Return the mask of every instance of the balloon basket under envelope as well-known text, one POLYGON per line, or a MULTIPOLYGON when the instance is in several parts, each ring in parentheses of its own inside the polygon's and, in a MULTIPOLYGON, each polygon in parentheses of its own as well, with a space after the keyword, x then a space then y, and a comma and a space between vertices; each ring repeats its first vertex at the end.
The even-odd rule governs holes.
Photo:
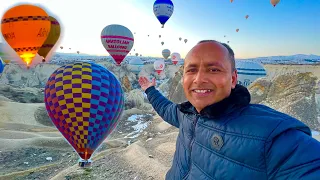
POLYGON ((86 168, 91 167, 92 161, 91 159, 85 160, 81 158, 78 160, 78 163, 79 167, 84 168, 86 168))

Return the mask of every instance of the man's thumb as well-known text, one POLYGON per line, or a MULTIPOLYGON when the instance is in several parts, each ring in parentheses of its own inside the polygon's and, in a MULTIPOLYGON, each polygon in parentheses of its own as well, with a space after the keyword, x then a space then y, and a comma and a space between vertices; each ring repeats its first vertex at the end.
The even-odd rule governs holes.
POLYGON ((152 80, 153 85, 154 84, 156 83, 155 78, 152 79, 152 80))

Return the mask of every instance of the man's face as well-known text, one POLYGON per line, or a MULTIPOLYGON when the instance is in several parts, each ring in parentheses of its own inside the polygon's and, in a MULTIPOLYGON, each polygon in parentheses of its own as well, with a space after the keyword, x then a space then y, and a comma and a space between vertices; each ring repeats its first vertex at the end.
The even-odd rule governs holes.
POLYGON ((188 100, 197 110, 199 112, 205 107, 220 101, 224 99, 230 95, 231 89, 235 88, 237 81, 237 72, 232 70, 231 60, 230 62, 229 57, 228 50, 224 46, 218 43, 214 42, 206 42, 197 45, 189 52, 185 59, 183 75, 183 86, 185 95, 188 100))

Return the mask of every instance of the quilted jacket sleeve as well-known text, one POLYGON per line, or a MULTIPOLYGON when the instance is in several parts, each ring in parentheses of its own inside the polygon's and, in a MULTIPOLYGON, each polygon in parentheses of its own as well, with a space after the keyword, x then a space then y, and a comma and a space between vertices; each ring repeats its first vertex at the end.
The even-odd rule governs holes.
POLYGON ((267 173, 268 179, 290 179, 309 180, 313 180, 320 179, 320 142, 310 136, 310 129, 306 126, 298 126, 294 127, 294 125, 289 128, 285 128, 284 122, 280 124, 274 131, 270 140, 266 142, 266 147, 265 151, 266 155, 266 159, 267 173))
POLYGON ((172 102, 166 98, 153 86, 151 87, 149 87, 146 91, 147 96, 149 101, 152 105, 155 110, 163 119, 163 120, 176 127, 179 128, 178 108, 177 104, 176 104, 172 102))

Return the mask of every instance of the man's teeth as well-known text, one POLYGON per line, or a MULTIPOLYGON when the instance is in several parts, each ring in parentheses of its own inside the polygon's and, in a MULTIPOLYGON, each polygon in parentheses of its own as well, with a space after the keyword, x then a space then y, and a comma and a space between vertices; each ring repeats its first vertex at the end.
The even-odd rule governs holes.
POLYGON ((211 90, 193 90, 194 92, 199 93, 205 93, 213 91, 211 90))

